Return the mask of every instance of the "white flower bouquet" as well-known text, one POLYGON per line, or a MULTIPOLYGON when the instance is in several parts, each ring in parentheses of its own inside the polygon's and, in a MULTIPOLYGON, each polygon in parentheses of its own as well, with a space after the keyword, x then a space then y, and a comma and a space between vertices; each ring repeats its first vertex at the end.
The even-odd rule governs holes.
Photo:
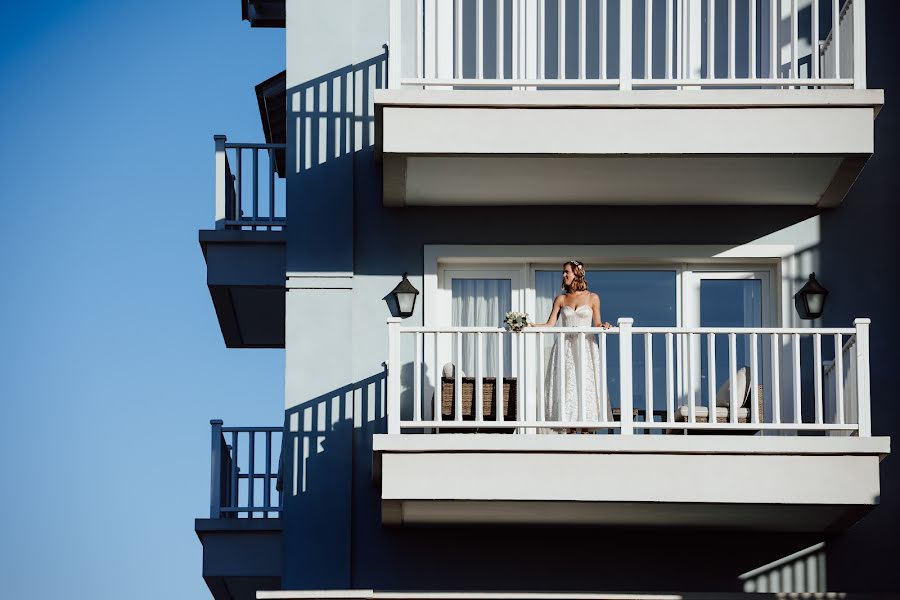
POLYGON ((509 331, 518 333, 528 326, 528 317, 527 313, 511 311, 505 314, 504 321, 505 328, 509 331))

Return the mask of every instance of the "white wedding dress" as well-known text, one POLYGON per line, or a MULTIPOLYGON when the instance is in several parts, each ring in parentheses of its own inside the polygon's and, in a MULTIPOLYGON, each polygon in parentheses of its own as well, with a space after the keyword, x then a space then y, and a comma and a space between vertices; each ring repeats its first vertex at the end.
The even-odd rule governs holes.
MULTIPOLYGON (((546 421, 587 421, 592 422, 613 421, 612 409, 607 396, 605 403, 601 403, 600 366, 600 352, 596 334, 585 334, 583 348, 579 349, 580 336, 576 334, 566 334, 562 345, 564 377, 562 395, 560 393, 559 379, 561 375, 559 365, 560 342, 558 333, 554 331, 553 342, 545 372, 544 388, 544 416, 546 421), (583 386, 584 418, 581 418, 579 400, 580 377, 584 377, 583 386), (601 417, 601 404, 605 404, 606 417, 601 417), (582 369, 578 369, 579 357, 582 369)), ((563 306, 559 315, 561 327, 590 327, 592 323, 592 308, 586 304, 574 309, 568 306, 563 306)), ((542 429, 548 433, 565 433, 565 429, 542 429)))

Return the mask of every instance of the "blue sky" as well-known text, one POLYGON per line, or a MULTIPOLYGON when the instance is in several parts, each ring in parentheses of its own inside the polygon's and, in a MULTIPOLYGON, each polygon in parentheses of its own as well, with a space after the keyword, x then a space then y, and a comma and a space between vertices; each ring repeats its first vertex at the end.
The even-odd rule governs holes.
POLYGON ((209 418, 223 418, 227 425, 279 425, 283 403, 283 351, 225 349, 208 292, 196 230, 213 225, 213 135, 221 132, 238 141, 263 141, 253 86, 284 68, 284 30, 252 30, 240 18, 240 0, 196 0, 184 3, 72 1, 6 4, 0 26, 0 185, 5 225, 0 240, 0 398, 3 418, 0 434, 0 598, 211 598, 201 577, 201 546, 193 531, 193 520, 208 511, 209 418))

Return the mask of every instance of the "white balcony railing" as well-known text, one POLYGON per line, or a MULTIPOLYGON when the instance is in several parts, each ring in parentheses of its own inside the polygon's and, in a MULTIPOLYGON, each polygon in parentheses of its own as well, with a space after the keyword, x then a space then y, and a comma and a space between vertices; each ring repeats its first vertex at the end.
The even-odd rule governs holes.
POLYGON ((225 135, 215 135, 215 175, 216 229, 283 231, 286 227, 284 183, 277 179, 276 152, 284 152, 286 145, 277 143, 228 143, 225 135), (245 172, 245 159, 249 155, 249 174, 245 172))
POLYGON ((617 327, 606 330, 595 328, 529 328, 518 334, 495 328, 449 327, 401 327, 399 319, 390 319, 387 392, 388 433, 452 431, 456 429, 505 430, 528 435, 543 430, 589 429, 594 432, 624 435, 681 432, 688 430, 764 432, 870 436, 869 345, 869 319, 856 319, 853 328, 736 328, 634 327, 631 319, 620 319, 617 327), (574 344, 577 355, 593 343, 599 354, 599 369, 592 380, 599 382, 600 415, 608 415, 606 401, 615 409, 614 420, 586 420, 585 368, 593 362, 576 360, 576 370, 548 366, 550 342, 574 344), (564 420, 548 416, 548 392, 561 397, 574 374, 579 419, 564 420), (716 406, 717 393, 724 381, 739 382, 738 371, 745 367, 751 394, 739 399, 739 385, 729 385, 725 405, 716 406), (557 389, 547 391, 544 378, 555 368, 557 389), (470 408, 463 408, 464 382, 474 397, 470 408), (451 377, 442 377, 446 366, 452 366, 451 377), (451 411, 447 410, 448 389, 452 395, 451 411), (484 398, 485 389, 497 396, 484 398), (495 406, 485 412, 485 403, 495 406))
POLYGON ((865 88, 865 0, 566 0, 391 0, 389 87, 545 89, 552 88, 637 89, 774 88, 845 87, 865 88))

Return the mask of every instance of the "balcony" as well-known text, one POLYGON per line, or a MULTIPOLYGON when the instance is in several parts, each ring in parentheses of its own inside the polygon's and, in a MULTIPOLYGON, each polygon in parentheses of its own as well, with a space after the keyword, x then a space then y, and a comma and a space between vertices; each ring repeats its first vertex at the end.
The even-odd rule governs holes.
POLYGON ((251 27, 274 28, 285 28, 286 12, 285 0, 242 0, 242 19, 249 22, 251 27))
POLYGON ((284 304, 286 264, 285 249, 285 233, 286 227, 284 181, 277 177, 279 164, 283 163, 284 143, 231 143, 223 136, 215 136, 215 230, 200 230, 199 240, 207 266, 207 282, 226 346, 232 348, 284 348, 284 304))
POLYGON ((195 519, 195 530, 203 546, 203 577, 216 600, 249 600, 255 598, 257 590, 280 589, 282 568, 281 481, 282 427, 223 427, 222 421, 212 420, 210 511, 209 519, 195 519))
POLYGON ((832 206, 840 203, 873 151, 874 118, 883 102, 883 91, 866 89, 865 0, 579 0, 458 0, 454 2, 392 0, 391 9, 389 89, 375 91, 377 147, 384 164, 384 205, 629 204, 738 204, 832 206))
POLYGON ((631 319, 621 319, 615 328, 529 328, 520 334, 492 328, 401 327, 398 319, 389 321, 387 400, 388 434, 375 436, 376 478, 381 488, 383 522, 387 524, 590 524, 626 527, 703 528, 825 534, 844 530, 879 502, 879 461, 889 453, 889 438, 870 436, 869 320, 859 318, 851 328, 695 328, 635 327, 631 319), (552 344, 571 344, 574 355, 593 350, 599 357, 596 371, 580 360, 574 373, 564 367, 552 344), (567 394, 578 410, 565 418, 551 408, 551 397, 564 398, 567 394), (599 417, 590 418, 588 381, 598 382, 599 417), (579 430, 581 435, 548 435, 579 430), (548 364, 554 354, 560 363, 548 364))

